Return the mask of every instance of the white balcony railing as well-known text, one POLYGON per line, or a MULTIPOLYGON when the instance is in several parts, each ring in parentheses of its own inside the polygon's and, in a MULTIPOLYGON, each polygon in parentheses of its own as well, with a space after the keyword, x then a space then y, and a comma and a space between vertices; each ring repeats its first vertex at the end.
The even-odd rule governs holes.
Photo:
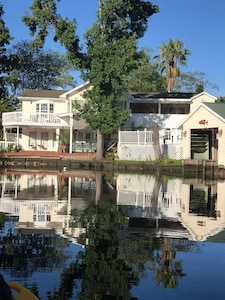
POLYGON ((2 114, 2 125, 5 126, 19 126, 23 125, 32 126, 36 126, 55 127, 68 127, 69 125, 67 122, 57 116, 57 114, 49 113, 35 113, 15 112, 8 112, 2 114))

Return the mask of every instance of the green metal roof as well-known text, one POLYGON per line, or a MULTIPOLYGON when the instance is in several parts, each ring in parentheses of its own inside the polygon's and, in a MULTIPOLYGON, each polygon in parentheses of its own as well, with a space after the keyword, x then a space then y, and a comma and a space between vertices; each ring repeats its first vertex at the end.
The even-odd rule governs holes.
POLYGON ((224 119, 225 119, 225 103, 216 103, 204 102, 204 105, 208 107, 213 111, 224 119))

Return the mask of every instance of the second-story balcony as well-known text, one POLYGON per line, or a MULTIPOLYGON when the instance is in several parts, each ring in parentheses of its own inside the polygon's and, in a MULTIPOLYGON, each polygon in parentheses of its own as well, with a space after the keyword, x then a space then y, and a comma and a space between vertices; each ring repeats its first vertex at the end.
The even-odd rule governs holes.
POLYGON ((26 126, 55 127, 55 128, 59 127, 69 127, 69 125, 66 121, 61 118, 56 114, 52 113, 35 113, 15 112, 8 112, 2 114, 2 125, 5 126, 26 126))

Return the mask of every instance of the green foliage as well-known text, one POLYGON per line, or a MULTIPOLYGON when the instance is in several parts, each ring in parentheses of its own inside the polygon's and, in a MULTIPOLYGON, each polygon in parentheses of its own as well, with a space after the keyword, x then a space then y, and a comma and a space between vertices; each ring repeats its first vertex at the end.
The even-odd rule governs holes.
POLYGON ((6 54, 6 49, 12 39, 13 39, 10 34, 8 29, 5 25, 3 18, 4 12, 3 7, 0 3, 0 76, 0 100, 8 98, 8 94, 6 86, 6 81, 8 74, 12 69, 14 62, 14 57, 10 56, 9 58, 6 54))
POLYGON ((206 80, 206 76, 204 72, 201 72, 198 71, 194 72, 190 72, 184 73, 182 72, 177 76, 176 81, 174 87, 174 91, 179 92, 188 92, 199 93, 203 92, 206 87, 210 87, 210 88, 218 90, 218 86, 217 85, 206 80))
POLYGON ((187 55, 190 55, 190 51, 186 49, 182 49, 184 45, 182 41, 178 40, 174 40, 170 39, 168 43, 169 44, 164 43, 160 46, 159 53, 159 55, 155 57, 158 59, 158 67, 160 71, 166 75, 167 87, 167 91, 170 92, 173 90, 176 80, 176 79, 180 72, 178 65, 179 64, 186 66, 187 55))
POLYGON ((146 31, 148 26, 148 19, 155 13, 159 12, 159 8, 157 5, 153 5, 150 1, 136 0, 99 0, 99 10, 98 19, 101 26, 103 32, 108 38, 108 43, 119 39, 122 37, 128 38, 131 36, 135 36, 137 39, 142 37, 146 31))
POLYGON ((75 86, 73 76, 69 75, 69 69, 72 68, 71 65, 64 55, 59 54, 57 51, 47 50, 43 50, 31 45, 28 41, 20 41, 8 50, 8 55, 12 55, 17 58, 17 64, 13 70, 10 74, 10 83, 11 89, 14 93, 23 91, 25 89, 51 89, 55 87, 64 87, 69 85, 73 87, 75 86))
POLYGON ((145 48, 140 51, 139 55, 139 59, 136 60, 136 68, 132 70, 130 74, 128 76, 125 82, 125 89, 130 92, 161 92, 166 91, 166 82, 165 77, 164 77, 158 72, 158 68, 156 63, 155 61, 151 59, 151 54, 150 56, 151 50, 146 48, 145 48))
POLYGON ((53 33, 53 40, 65 46, 68 51, 69 58, 72 60, 75 65, 80 63, 77 62, 84 58, 80 52, 79 43, 79 39, 76 34, 77 24, 75 20, 71 21, 67 18, 63 19, 57 12, 57 7, 56 3, 62 0, 34 0, 30 7, 32 14, 31 16, 26 12, 25 16, 23 16, 22 20, 25 24, 29 28, 31 36, 36 37, 31 43, 39 48, 43 48, 46 39, 50 32, 53 33))
MULTIPOLYGON (((130 115, 130 111, 122 111, 122 105, 121 98, 125 80, 132 70, 136 68, 137 48, 137 39, 142 37, 147 27, 147 21, 150 16, 158 11, 158 6, 153 6, 150 2, 138 1, 106 0, 100 2, 97 22, 86 32, 87 48, 87 60, 86 71, 84 74, 84 78, 89 80, 93 88, 84 95, 87 101, 83 107, 78 108, 81 114, 90 125, 93 130, 98 130, 102 135, 106 133, 111 133, 118 129, 127 119, 130 115)), ((97 148, 97 158, 103 157, 101 153, 102 149, 97 148)))
MULTIPOLYGON (((7 112, 14 111, 15 109, 15 105, 11 102, 9 98, 4 98, 6 99, 0 99, 0 111, 3 112, 7 112)), ((0 140, 3 140, 3 129, 1 123, 2 125, 2 114, 0 114, 0 140)))
POLYGON ((60 132, 59 136, 59 140, 60 144, 64 145, 68 145, 69 141, 70 132, 69 129, 61 129, 60 132))
POLYGON ((115 153, 111 152, 112 153, 107 153, 106 152, 105 157, 110 160, 114 160, 115 158, 115 153))
POLYGON ((225 96, 221 96, 217 98, 216 102, 221 103, 225 103, 225 96))
POLYGON ((6 151, 7 149, 7 152, 12 152, 14 148, 14 144, 10 144, 12 143, 8 144, 6 151))

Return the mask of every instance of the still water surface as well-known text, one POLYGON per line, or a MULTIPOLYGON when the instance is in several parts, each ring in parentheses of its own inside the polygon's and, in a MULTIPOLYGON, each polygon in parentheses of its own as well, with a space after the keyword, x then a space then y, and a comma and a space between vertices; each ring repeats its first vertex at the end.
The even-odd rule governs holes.
POLYGON ((42 300, 89 299, 137 299, 141 300, 154 299, 225 299, 225 181, 212 182, 149 175, 119 174, 114 175, 83 171, 66 173, 10 172, 6 170, 1 173, 0 192, 0 272, 7 281, 15 281, 27 287, 42 300))

